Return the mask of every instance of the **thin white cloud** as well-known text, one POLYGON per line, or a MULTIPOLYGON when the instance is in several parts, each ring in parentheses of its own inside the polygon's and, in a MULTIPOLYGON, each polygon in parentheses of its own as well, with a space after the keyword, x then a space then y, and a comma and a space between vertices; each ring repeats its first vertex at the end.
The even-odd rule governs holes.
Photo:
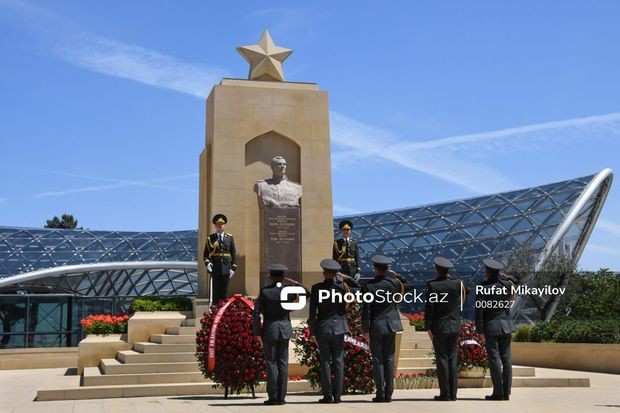
POLYGON ((337 168, 340 162, 355 162, 355 158, 376 158, 390 161, 402 166, 459 186, 478 194, 506 191, 518 187, 510 179, 494 169, 481 163, 466 159, 468 154, 483 145, 487 146, 492 145, 494 150, 508 148, 515 145, 531 148, 535 144, 541 145, 554 138, 562 138, 565 144, 569 136, 574 139, 589 138, 593 136, 620 136, 620 112, 517 127, 481 133, 456 136, 421 142, 412 142, 408 139, 398 136, 387 130, 374 127, 363 123, 339 113, 332 111, 330 115, 331 135, 333 143, 347 149, 343 151, 336 151, 332 158, 333 167, 337 168))
POLYGON ((350 214, 358 214, 362 212, 348 207, 337 204, 333 204, 333 210, 334 214, 339 214, 343 215, 350 214))
MULTIPOLYGON (((501 140, 506 138, 525 137, 532 139, 537 137, 546 138, 548 134, 541 135, 541 132, 560 131, 568 129, 580 129, 584 132, 587 133, 591 127, 609 128, 615 134, 619 133, 620 111, 608 114, 577 118, 522 126, 487 132, 461 135, 428 141, 408 143, 403 145, 401 149, 412 150, 418 150, 435 149, 449 147, 453 147, 464 144, 470 145, 470 144, 501 140)), ((562 138, 566 138, 566 134, 562 134, 562 138)))
POLYGON ((596 224, 596 228, 601 230, 609 234, 617 236, 620 236, 620 225, 611 221, 603 219, 599 219, 597 223, 596 224))
POLYGON ((58 57, 70 63, 93 71, 175 91, 201 98, 205 98, 213 86, 226 76, 226 70, 214 67, 190 64, 170 56, 151 50, 95 35, 85 34, 66 38, 52 50, 58 57))
POLYGON ((604 254, 616 256, 620 256, 620 249, 615 248, 603 245, 596 244, 592 243, 588 243, 585 250, 590 251, 599 252, 604 254))
POLYGON ((38 198, 69 195, 73 194, 89 192, 96 192, 134 186, 148 187, 158 189, 197 194, 197 190, 181 188, 177 186, 163 185, 157 185, 157 183, 166 182, 192 178, 196 178, 198 174, 188 174, 165 177, 145 180, 115 180, 104 178, 98 178, 77 174, 61 173, 64 175, 111 181, 112 183, 104 185, 94 185, 76 188, 54 191, 48 191, 34 194, 30 197, 38 198))
MULTIPOLYGON (((334 144, 350 149, 354 149, 360 156, 376 158, 387 160, 412 170, 420 172, 467 189, 475 193, 485 193, 496 192, 517 186, 509 179, 493 169, 480 164, 461 159, 449 154, 431 150, 406 150, 402 148, 406 141, 389 131, 371 126, 336 112, 330 111, 330 117, 331 137, 334 144)), ((350 160, 354 154, 349 151, 345 156, 350 160)))

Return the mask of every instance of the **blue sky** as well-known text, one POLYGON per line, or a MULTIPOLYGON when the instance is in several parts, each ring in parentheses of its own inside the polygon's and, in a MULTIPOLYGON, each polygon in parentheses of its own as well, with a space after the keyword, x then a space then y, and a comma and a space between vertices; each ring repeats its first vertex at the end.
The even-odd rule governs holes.
MULTIPOLYGON (((223 77, 246 78, 249 67, 234 48, 256 43, 263 29, 269 28, 276 44, 295 50, 283 66, 286 80, 315 82, 330 94, 334 207, 335 215, 406 207, 531 186, 592 174, 608 167, 620 172, 620 4, 616 1, 511 2, 393 1, 378 7, 376 2, 320 1, 310 3, 272 2, 264 9, 259 2, 35 2, 0 0, 0 215, 0 225, 40 227, 52 216, 72 212, 83 226, 93 229, 149 230, 193 229, 197 227, 198 155, 204 145, 204 101, 209 89, 223 77)), ((620 270, 620 196, 616 182, 581 262, 583 268, 609 267, 620 270)))

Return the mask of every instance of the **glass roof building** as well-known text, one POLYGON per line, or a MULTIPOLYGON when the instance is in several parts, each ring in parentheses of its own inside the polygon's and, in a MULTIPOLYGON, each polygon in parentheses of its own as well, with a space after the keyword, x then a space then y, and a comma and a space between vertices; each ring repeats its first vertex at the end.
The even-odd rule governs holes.
MULTIPOLYGON (((488 257, 503 260, 514 250, 527 245, 540 266, 549 255, 559 251, 577 263, 606 199, 613 177, 611 170, 605 169, 597 174, 531 188, 443 203, 346 217, 354 223, 353 237, 359 240, 362 274, 369 277, 372 272, 369 257, 376 254, 386 255, 394 260, 393 269, 409 278, 419 288, 423 288, 433 269, 432 258, 440 254, 456 263, 453 274, 471 287, 482 280, 483 272, 481 260, 488 257)), ((116 300, 122 303, 108 308, 126 310, 128 298, 143 295, 196 295, 198 231, 154 232, 128 232, 0 227, 0 317, 7 300, 35 294, 62 294, 66 296, 116 300)), ((335 236, 339 236, 337 228, 340 217, 334 218, 335 236)), ((96 308, 86 303, 80 313, 96 308)), ((26 344, 30 343, 28 328, 24 327, 26 344)))

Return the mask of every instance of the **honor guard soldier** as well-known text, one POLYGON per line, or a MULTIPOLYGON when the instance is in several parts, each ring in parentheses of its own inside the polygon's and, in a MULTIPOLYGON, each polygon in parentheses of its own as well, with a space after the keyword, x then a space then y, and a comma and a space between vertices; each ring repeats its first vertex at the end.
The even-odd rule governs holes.
POLYGON ((344 370, 344 335, 350 333, 346 317, 346 304, 344 300, 338 301, 334 299, 336 293, 342 296, 351 290, 342 278, 347 278, 354 286, 358 286, 357 282, 346 275, 338 274, 341 268, 340 264, 332 259, 323 259, 320 264, 323 270, 324 281, 313 285, 311 290, 309 316, 309 326, 311 335, 315 337, 318 345, 321 376, 321 385, 323 398, 318 401, 322 403, 340 403, 343 390, 344 370), (329 291, 328 299, 319 300, 320 291, 329 291), (335 378, 332 382, 332 373, 335 378))
POLYGON ((476 296, 476 329, 478 333, 483 333, 485 337, 485 343, 489 361, 490 372, 493 385, 493 394, 485 396, 485 400, 509 400, 511 392, 512 376, 511 345, 511 333, 516 329, 510 314, 510 303, 513 298, 512 289, 513 284, 510 279, 504 279, 500 276, 500 272, 504 267, 502 263, 491 259, 484 259, 483 263, 485 267, 485 281, 480 284, 484 287, 483 293, 476 296))
POLYGON ((270 274, 270 284, 260 290, 259 296, 256 300, 252 316, 252 334, 262 342, 266 363, 268 400, 263 403, 270 405, 284 405, 287 391, 289 341, 292 336, 293 331, 290 319, 290 311, 282 307, 281 293, 286 284, 291 285, 300 285, 295 281, 283 275, 289 269, 283 264, 271 264, 267 268, 270 274), (261 313, 263 320, 261 327, 261 313))
POLYGON ((453 401, 457 399, 458 353, 458 338, 461 326, 460 310, 465 299, 465 290, 461 281, 449 277, 449 270, 453 268, 453 263, 448 259, 441 257, 434 257, 435 279, 428 282, 425 309, 425 327, 433 344, 436 362, 436 369, 440 394, 433 398, 438 401, 453 401))
POLYGON ((394 385, 394 371, 395 333, 403 329, 396 301, 385 299, 389 293, 392 298, 395 293, 403 294, 409 286, 393 272, 388 269, 392 261, 389 257, 378 255, 371 257, 374 267, 375 278, 366 283, 362 290, 365 295, 370 292, 375 298, 369 303, 364 300, 362 314, 362 325, 365 339, 369 341, 372 358, 373 370, 373 376, 376 387, 376 396, 371 400, 375 402, 391 402, 394 385))
POLYGON ((222 214, 217 214, 213 217, 212 221, 215 226, 216 232, 209 235, 205 246, 204 253, 205 263, 211 278, 212 305, 227 297, 227 293, 229 281, 233 276, 237 268, 236 259, 236 250, 233 236, 224 231, 227 221, 227 217, 222 214))
POLYGON ((356 240, 351 239, 350 235, 353 228, 353 223, 349 220, 343 220, 338 224, 342 234, 342 238, 334 241, 333 248, 333 259, 338 261, 341 268, 341 272, 353 278, 357 281, 360 277, 359 259, 358 252, 358 244, 356 240))

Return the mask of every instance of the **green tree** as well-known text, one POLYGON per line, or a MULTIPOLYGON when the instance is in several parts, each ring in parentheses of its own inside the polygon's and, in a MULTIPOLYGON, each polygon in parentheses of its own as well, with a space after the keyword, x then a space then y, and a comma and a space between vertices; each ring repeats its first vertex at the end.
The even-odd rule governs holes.
POLYGON ((47 220, 46 222, 45 228, 73 229, 77 228, 78 220, 73 217, 73 215, 63 214, 60 219, 55 215, 51 220, 47 220))
MULTIPOLYGON (((518 283, 532 287, 541 288, 547 286, 561 288, 567 288, 571 279, 574 279, 576 272, 576 265, 571 258, 563 254, 555 253, 547 257, 540 267, 536 268, 537 255, 531 249, 527 244, 514 251, 508 256, 507 273, 518 280, 518 283)), ((534 305, 537 309, 541 320, 546 321, 551 319, 557 308, 562 297, 562 294, 550 294, 542 296, 531 296, 523 297, 524 300, 534 305)))
POLYGON ((572 276, 568 284, 567 290, 560 302, 557 309, 557 316, 565 316, 572 319, 591 320, 603 320, 607 319, 616 320, 620 319, 620 275, 605 268, 595 272, 581 272, 572 276))

